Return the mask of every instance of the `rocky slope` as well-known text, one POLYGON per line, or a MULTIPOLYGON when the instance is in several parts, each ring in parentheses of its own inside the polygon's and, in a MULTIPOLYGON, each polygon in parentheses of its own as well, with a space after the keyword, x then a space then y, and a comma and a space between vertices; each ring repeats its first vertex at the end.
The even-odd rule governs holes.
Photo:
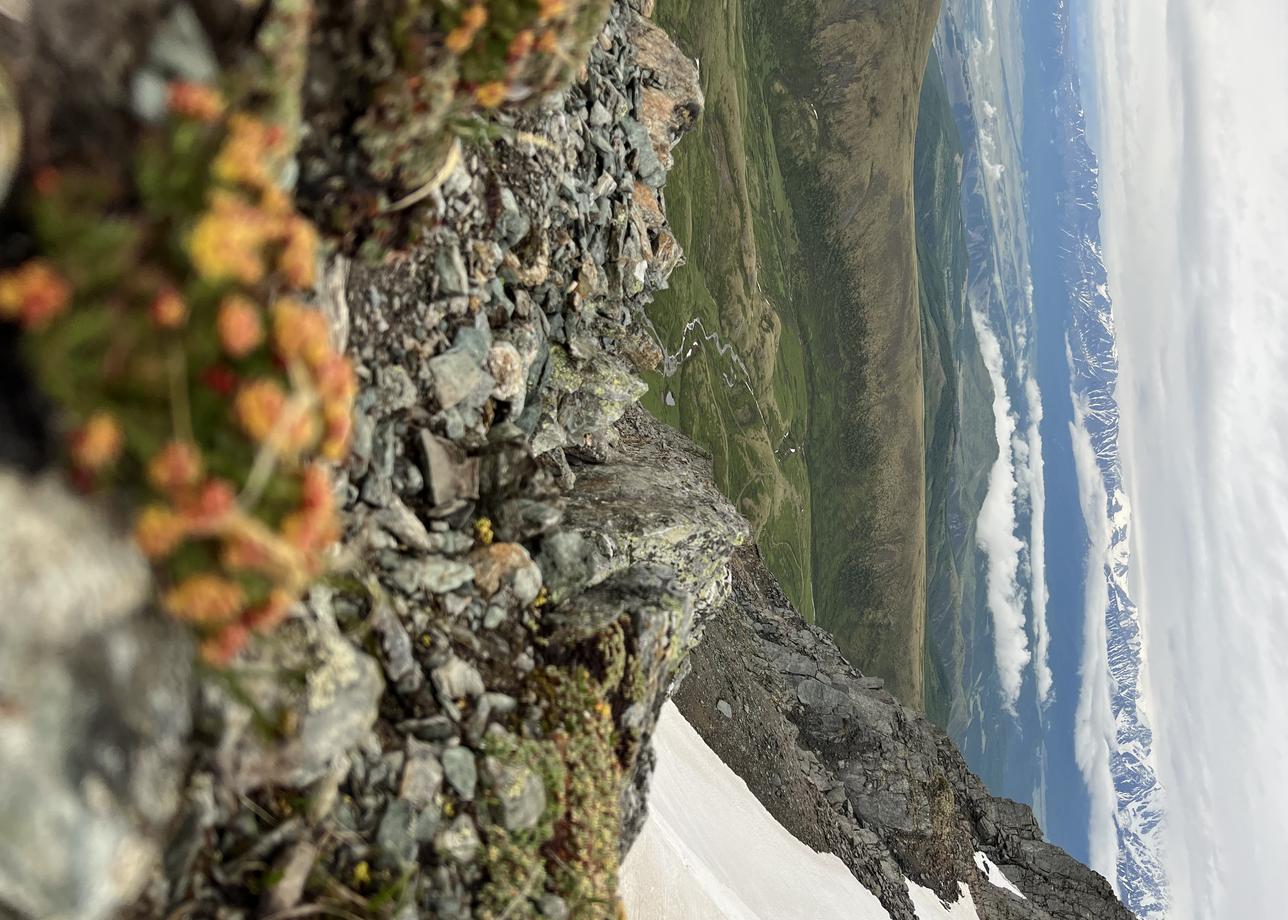
POLYGON ((895 920, 916 920, 904 881, 906 877, 937 892, 946 901, 956 900, 958 881, 969 883, 980 917, 990 920, 1130 920, 1132 915, 1118 901, 1106 880, 1045 841, 1029 807, 991 796, 943 732, 893 698, 879 679, 865 677, 848 663, 829 634, 805 622, 784 595, 754 546, 745 546, 734 553, 732 599, 707 621, 703 641, 690 656, 691 671, 676 695, 681 711, 783 825, 813 848, 838 854, 866 887, 878 894, 895 920), (1022 900, 987 882, 974 861, 977 851, 986 854, 1026 897, 1022 900))
MULTIPOLYGON (((485 142, 461 145, 459 161, 407 208, 419 238, 374 260, 343 258, 359 241, 338 238, 314 296, 360 376, 352 455, 335 473, 346 533, 333 569, 281 627, 225 672, 193 667, 191 636, 155 612, 146 567, 123 533, 116 509, 75 496, 54 472, 0 471, 0 574, 14 615, 0 617, 0 811, 0 915, 8 917, 614 917, 618 858, 643 818, 652 723, 678 676, 692 667, 681 700, 707 735, 802 840, 837 853, 906 920, 905 873, 947 894, 983 848, 1031 897, 1017 906, 980 887, 989 917, 1115 917, 1104 883, 1045 846, 1026 811, 988 797, 943 737, 849 669, 825 635, 800 623, 750 550, 729 560, 747 527, 715 488, 702 452, 640 412, 638 370, 659 360, 641 306, 680 261, 661 196, 673 144, 702 109, 695 69, 641 13, 642 3, 615 3, 573 87, 539 108, 496 115, 485 142), (712 638, 685 657, 705 626, 712 638)), ((15 84, 27 114, 28 156, 59 156, 56 144, 128 152, 131 120, 144 118, 148 93, 127 91, 195 59, 214 72, 249 24, 216 16, 220 3, 138 3, 148 28, 124 15, 94 25, 110 74, 84 57, 91 46, 63 41, 79 4, 57 0, 16 22, 0 7, 0 47, 19 47, 15 84)), ((327 132, 346 120, 326 107, 347 66, 341 3, 318 20, 304 89, 299 204, 321 215, 351 192, 325 178, 353 150, 327 132)), ((6 363, 22 384, 0 393, 3 457, 35 467, 46 452, 32 394, 15 361, 6 363)), ((25 245, 4 214, 6 260, 25 245)))

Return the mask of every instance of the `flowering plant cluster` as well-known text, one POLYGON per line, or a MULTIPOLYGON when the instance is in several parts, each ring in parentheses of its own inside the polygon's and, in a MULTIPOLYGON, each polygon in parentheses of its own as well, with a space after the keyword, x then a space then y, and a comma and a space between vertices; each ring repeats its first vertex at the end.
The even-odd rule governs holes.
POLYGON ((218 667, 227 664, 256 632, 271 631, 324 566, 324 555, 340 534, 327 462, 341 459, 347 452, 356 382, 350 362, 332 347, 326 317, 297 298, 314 285, 318 241, 313 226, 298 214, 269 171, 282 158, 284 139, 277 128, 245 113, 227 111, 223 97, 208 87, 179 83, 171 88, 169 124, 143 142, 128 183, 86 174, 48 171, 37 176, 29 208, 38 256, 0 275, 0 316, 25 326, 32 364, 67 421, 67 455, 74 479, 86 491, 111 487, 127 495, 135 507, 134 539, 156 568, 164 611, 199 631, 203 658, 218 667))
POLYGON ((598 0, 475 0, 446 11, 448 30, 444 43, 446 50, 460 58, 460 75, 463 84, 472 91, 475 104, 484 109, 494 109, 510 101, 519 101, 535 93, 544 93, 561 87, 585 56, 585 45, 601 27, 608 5, 598 0))

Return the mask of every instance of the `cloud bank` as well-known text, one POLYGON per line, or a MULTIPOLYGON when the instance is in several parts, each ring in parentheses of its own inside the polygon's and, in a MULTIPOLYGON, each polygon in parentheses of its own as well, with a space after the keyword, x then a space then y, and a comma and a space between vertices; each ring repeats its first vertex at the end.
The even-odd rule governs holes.
MULTIPOLYGON (((1288 72, 1282 57, 1288 42, 1288 5, 1252 0, 1089 1, 1085 26, 1094 46, 1105 257, 1114 287, 1119 357, 1120 446, 1134 517, 1132 592, 1140 606, 1159 774, 1173 804, 1162 832, 1175 920, 1282 916, 1281 870, 1288 864, 1288 785, 1281 777, 1288 758, 1288 396, 1288 182, 1288 72)), ((1087 703, 1086 758, 1093 767, 1102 715, 1095 699, 1087 703)))
POLYGON ((990 472, 986 496, 977 519, 976 540, 987 561, 986 593, 993 624, 994 642, 1003 702, 1009 712, 1015 714, 1025 669, 1031 661, 1026 625, 1024 595, 1019 583, 1020 557, 1026 546, 1016 535, 1016 503, 1017 483, 1012 445, 1017 427, 1007 388, 1000 345, 987 320, 978 309, 972 307, 972 318, 984 363, 994 389, 993 409, 998 455, 990 472))

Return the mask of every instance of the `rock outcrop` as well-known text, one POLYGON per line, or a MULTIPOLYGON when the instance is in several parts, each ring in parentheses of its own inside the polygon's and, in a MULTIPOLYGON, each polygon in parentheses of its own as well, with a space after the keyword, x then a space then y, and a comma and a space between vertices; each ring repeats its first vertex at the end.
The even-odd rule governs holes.
POLYGON ((775 817, 810 847, 837 854, 869 889, 877 893, 896 920, 916 920, 903 878, 933 889, 946 901, 956 900, 958 881, 968 883, 982 919, 993 920, 1131 920, 1103 878, 1045 841, 1029 807, 991 796, 943 732, 893 698, 880 680, 864 676, 847 662, 828 633, 805 622, 783 594, 755 548, 748 545, 734 555, 732 599, 705 624, 704 640, 690 656, 691 672, 675 697, 682 711, 724 761, 734 768, 775 817), (1023 900, 987 882, 974 861, 977 851, 986 854, 1025 896, 1023 900))

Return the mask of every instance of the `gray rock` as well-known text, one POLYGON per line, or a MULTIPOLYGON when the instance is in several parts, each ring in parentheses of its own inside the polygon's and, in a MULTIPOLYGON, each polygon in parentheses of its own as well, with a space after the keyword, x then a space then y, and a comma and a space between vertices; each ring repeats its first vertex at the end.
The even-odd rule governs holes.
POLYGON ((452 746, 444 750, 441 759, 444 774, 448 782, 461 798, 466 801, 473 801, 478 780, 477 767, 474 755, 468 748, 461 746, 452 746))
POLYGON ((415 514, 399 498, 391 497, 386 507, 380 509, 372 515, 372 520, 404 546, 425 552, 431 551, 434 547, 426 527, 415 514))
POLYGON ((545 789, 540 778, 531 770, 521 765, 502 763, 490 757, 485 764, 489 782, 499 802, 502 825, 510 832, 534 828, 545 812, 547 801, 545 789))
POLYGON ((406 757, 399 793, 400 797, 410 803, 414 808, 422 809, 432 804, 442 785, 445 771, 434 753, 434 747, 409 736, 406 740, 406 757))
POLYGON ((733 719, 733 711, 731 706, 725 699, 719 699, 716 705, 719 712, 727 719, 733 719))
POLYGON ((417 812, 410 803, 398 798, 390 800, 378 827, 376 835, 376 845, 400 864, 407 865, 415 861, 417 846, 416 834, 417 812))
POLYGON ((556 895, 546 894, 539 899, 539 909, 542 917, 552 920, 569 920, 570 914, 566 901, 556 895))
POLYGON ((300 841, 289 848, 274 864, 269 876, 272 880, 261 894, 261 913, 267 915, 292 909, 300 903, 309 874, 318 856, 318 849, 312 842, 300 841))
POLYGON ((475 570, 467 563, 438 558, 428 558, 418 565, 419 583, 424 589, 436 594, 440 594, 453 591, 473 581, 475 570))
POLYGON ((383 408, 390 412, 408 409, 417 404, 419 397, 417 387, 406 370, 399 365, 385 365, 378 370, 378 392, 383 408))
POLYGON ((450 827, 439 832, 435 839, 435 847, 440 854, 462 865, 471 863, 477 855, 480 845, 479 835, 472 820, 466 815, 460 815, 455 819, 450 827))
POLYGON ((470 397, 481 392, 485 394, 490 391, 492 383, 490 376, 482 369, 481 360, 466 352, 452 350, 435 357, 428 362, 433 378, 433 392, 439 407, 444 410, 450 409, 470 397))
POLYGON ((479 458, 469 458, 458 446, 427 431, 422 431, 420 436, 424 458, 424 475, 431 499, 435 505, 442 505, 462 499, 478 498, 479 492, 479 458))
POLYGON ((485 685, 477 668, 461 658, 453 657, 450 661, 434 669, 432 673, 432 680, 440 698, 449 701, 466 698, 477 698, 485 692, 485 685))
POLYGON ((0 471, 0 584, 4 584, 6 616, 0 617, 0 698, 4 704, 0 767, 0 910, 28 916, 104 917, 136 894, 159 859, 163 830, 180 806, 186 739, 190 726, 192 645, 185 631, 144 612, 149 588, 148 570, 128 539, 114 531, 96 509, 68 492, 56 477, 33 480, 0 471))
POLYGON ((270 784, 301 788, 325 775, 339 758, 372 728, 383 687, 379 665, 340 634, 326 611, 325 594, 315 588, 310 606, 312 616, 293 619, 277 630, 280 641, 256 645, 239 680, 242 693, 255 703, 258 712, 290 713, 294 731, 282 737, 266 735, 254 721, 253 711, 221 691, 215 698, 225 738, 217 760, 230 787, 244 792, 270 784), (281 674, 304 674, 303 685, 280 679, 281 674))
MULTIPOLYGON (((504 401, 517 402, 524 395, 526 388, 526 372, 521 356, 513 345, 507 342, 502 342, 492 347, 489 352, 487 362, 488 369, 495 381, 494 398, 504 401)), ((521 403, 515 411, 522 411, 521 403)))
POLYGON ((443 245, 435 256, 435 267, 439 293, 448 296, 469 294, 468 276, 463 257, 459 249, 454 246, 443 245))

